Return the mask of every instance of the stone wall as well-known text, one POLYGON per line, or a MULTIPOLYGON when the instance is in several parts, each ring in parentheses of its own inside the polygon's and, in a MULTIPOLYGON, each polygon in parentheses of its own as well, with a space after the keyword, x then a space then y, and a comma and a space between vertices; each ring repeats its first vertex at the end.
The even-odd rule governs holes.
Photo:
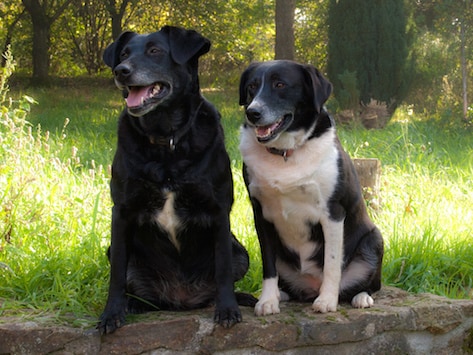
POLYGON ((311 311, 310 304, 281 303, 281 314, 265 317, 256 317, 250 308, 243 308, 243 322, 230 329, 223 329, 212 322, 213 309, 209 308, 200 311, 176 313, 166 312, 156 312, 130 318, 128 324, 111 335, 100 337, 95 329, 84 329, 44 324, 40 321, 27 321, 16 318, 0 317, 0 354, 198 354, 270 354, 280 352, 286 354, 462 354, 473 353, 473 300, 453 300, 427 294, 413 295, 395 288, 385 287, 375 295, 375 307, 365 310, 352 309, 349 305, 342 304, 337 313, 316 314, 311 311))

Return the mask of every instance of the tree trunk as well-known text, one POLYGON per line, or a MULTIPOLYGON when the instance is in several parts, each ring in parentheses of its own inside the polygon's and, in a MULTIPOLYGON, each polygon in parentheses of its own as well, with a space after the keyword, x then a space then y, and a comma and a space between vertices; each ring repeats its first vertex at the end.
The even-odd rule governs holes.
POLYGON ((66 0, 59 2, 52 1, 52 4, 47 1, 33 0, 22 0, 23 5, 31 17, 33 28, 33 46, 32 53, 33 69, 32 82, 35 84, 47 84, 49 80, 49 75, 48 75, 50 60, 49 56, 50 40, 51 33, 50 35, 51 26, 70 4, 74 0, 66 0), (51 7, 55 4, 54 8, 51 7))
POLYGON ((461 57, 462 79, 462 86, 463 108, 463 120, 468 123, 468 108, 467 87, 467 80, 468 76, 467 69, 467 63, 465 47, 466 47, 465 34, 465 20, 463 17, 460 24, 461 48, 461 57))
POLYGON ((33 48, 32 52, 33 58, 33 69, 32 80, 34 84, 47 84, 49 80, 49 70, 50 60, 49 56, 50 38, 50 22, 43 19, 39 21, 33 21, 33 48))
POLYGON ((46 10, 38 0, 22 0, 23 4, 31 17, 33 28, 33 32, 32 59, 33 65, 32 84, 45 84, 50 80, 48 75, 50 59, 49 61, 50 31, 52 20, 48 16, 46 10))
POLYGON ((118 38, 122 31, 122 15, 118 13, 111 13, 112 27, 112 36, 114 40, 118 38))
POLYGON ((295 0, 276 0, 275 22, 276 26, 275 56, 275 59, 288 59, 293 60, 295 51, 294 29, 293 25, 294 21, 295 4, 295 0))
POLYGON ((116 0, 109 0, 105 3, 108 12, 109 12, 112 22, 112 36, 114 40, 117 39, 122 32, 123 31, 122 26, 123 18, 125 14, 128 4, 130 3, 134 6, 137 2, 137 0, 123 0, 117 4, 116 0))

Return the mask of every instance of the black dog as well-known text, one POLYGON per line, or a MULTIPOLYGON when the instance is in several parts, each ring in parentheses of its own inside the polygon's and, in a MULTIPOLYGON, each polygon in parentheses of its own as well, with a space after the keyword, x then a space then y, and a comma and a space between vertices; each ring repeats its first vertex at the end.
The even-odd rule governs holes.
MULTIPOLYGON (((111 192, 113 201, 111 246, 109 252, 111 267, 108 300, 98 326, 101 333, 110 333, 124 324, 126 312, 137 313, 155 309, 193 309, 215 303, 215 321, 228 328, 242 319, 234 290, 234 282, 245 275, 249 262, 247 252, 231 233, 229 215, 233 201, 233 185, 229 159, 225 149, 219 112, 201 96, 198 78, 198 58, 209 50, 211 42, 194 31, 167 26, 147 36, 125 31, 104 53, 104 62, 113 69, 116 85, 123 90, 127 105, 119 119, 117 148, 112 167, 111 192)), ((241 295, 238 303, 250 305, 257 300, 249 295, 241 295)))
POLYGON ((368 216, 356 173, 349 156, 344 152, 336 135, 334 122, 322 106, 331 94, 332 86, 315 67, 290 61, 271 61, 251 64, 242 75, 240 85, 240 103, 246 110, 246 124, 242 127, 240 148, 244 162, 244 177, 252 202, 256 227, 261 247, 263 266, 263 284, 261 296, 255 308, 256 315, 279 313, 280 292, 277 285, 291 297, 300 300, 313 301, 313 310, 320 312, 336 311, 339 300, 350 301, 354 307, 370 307, 373 303, 371 293, 380 289, 383 248, 382 236, 368 216))

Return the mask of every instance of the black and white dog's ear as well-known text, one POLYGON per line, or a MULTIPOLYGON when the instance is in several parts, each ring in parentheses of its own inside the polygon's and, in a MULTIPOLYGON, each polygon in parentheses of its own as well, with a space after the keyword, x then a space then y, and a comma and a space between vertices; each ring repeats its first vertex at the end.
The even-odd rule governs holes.
POLYGON ((103 60, 108 67, 115 68, 119 64, 120 60, 119 61, 120 54, 125 45, 130 41, 130 39, 137 35, 135 32, 127 31, 121 34, 115 41, 106 48, 103 54, 103 60))
POLYGON ((192 59, 196 59, 210 50, 211 42, 196 31, 192 30, 187 30, 182 28, 170 26, 165 26, 160 30, 168 34, 169 39, 170 53, 173 60, 180 65, 184 64, 192 59))
POLYGON ((322 74, 318 69, 311 65, 304 65, 304 68, 307 73, 306 77, 309 79, 307 83, 308 89, 312 96, 315 109, 319 114, 324 104, 327 100, 332 92, 332 85, 322 74))
POLYGON ((260 63, 258 62, 253 62, 248 66, 242 74, 240 79, 239 90, 239 104, 244 106, 249 105, 248 98, 247 88, 248 82, 249 77, 252 72, 260 63))

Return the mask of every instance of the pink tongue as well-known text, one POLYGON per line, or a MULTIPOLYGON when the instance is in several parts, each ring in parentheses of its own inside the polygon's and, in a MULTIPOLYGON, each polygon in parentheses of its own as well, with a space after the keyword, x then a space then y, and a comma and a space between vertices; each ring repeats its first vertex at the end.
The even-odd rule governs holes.
POLYGON ((149 95, 151 89, 152 91, 153 85, 146 87, 133 87, 128 94, 128 98, 127 96, 126 101, 128 107, 136 107, 141 105, 142 103, 142 97, 144 101, 146 99, 150 96, 149 95))
POLYGON ((266 126, 258 127, 256 129, 256 135, 259 137, 265 137, 270 135, 273 130, 277 127, 279 123, 274 123, 276 124, 266 126))

